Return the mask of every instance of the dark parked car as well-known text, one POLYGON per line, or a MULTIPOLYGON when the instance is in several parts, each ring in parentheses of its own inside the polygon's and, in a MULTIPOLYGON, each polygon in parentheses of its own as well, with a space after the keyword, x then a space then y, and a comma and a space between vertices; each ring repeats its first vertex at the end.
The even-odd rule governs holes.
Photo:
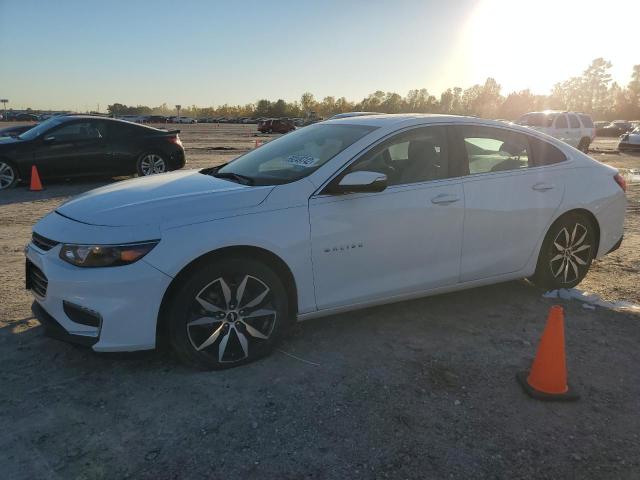
POLYGON ((617 137, 632 130, 633 126, 630 122, 621 120, 617 120, 602 128, 597 129, 596 133, 598 136, 613 137, 617 137))
POLYGON ((0 129, 0 137, 16 137, 21 134, 38 125, 35 123, 31 123, 31 124, 8 127, 0 129))
POLYGON ((268 119, 260 122, 257 128, 261 133, 287 133, 296 129, 295 125, 290 120, 280 119, 268 119))
POLYGON ((127 175, 136 173, 143 176, 179 169, 185 165, 184 149, 178 135, 179 130, 168 131, 108 118, 76 115, 54 117, 21 134, 16 138, 6 137, 0 139, 0 189, 11 187, 19 180, 29 181, 32 164, 36 165, 41 177, 46 178, 91 175, 127 175))
POLYGON ((18 121, 30 121, 35 122, 39 121, 39 116, 34 114, 26 113, 17 113, 13 118, 13 120, 18 121))

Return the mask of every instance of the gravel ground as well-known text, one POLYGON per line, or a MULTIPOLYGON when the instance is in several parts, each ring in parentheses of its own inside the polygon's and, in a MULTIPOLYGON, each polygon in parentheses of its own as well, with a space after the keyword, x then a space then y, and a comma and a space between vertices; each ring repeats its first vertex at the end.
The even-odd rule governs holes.
MULTIPOLYGON (((566 331, 570 382, 583 395, 579 403, 538 403, 523 394, 513 375, 529 366, 552 301, 523 280, 397 304, 297 324, 277 353, 245 367, 220 372, 197 372, 181 366, 166 353, 100 354, 48 339, 30 312, 31 296, 23 290, 24 246, 28 241, 32 224, 68 197, 112 180, 98 179, 50 184, 44 192, 32 193, 22 187, 0 194, 0 249, 4 266, 0 269, 0 462, 3 479, 186 478, 262 479, 509 478, 640 478, 640 348, 640 315, 602 309, 586 310, 577 301, 560 301, 566 312, 566 331)), ((618 251, 597 262, 581 287, 606 299, 640 302, 640 187, 634 183, 629 190, 630 203, 624 243, 618 251)), ((191 168, 220 163, 254 146, 253 127, 197 125, 181 127, 191 168)), ((610 139, 594 144, 594 158, 624 168, 639 168, 640 158, 612 153, 610 139)))

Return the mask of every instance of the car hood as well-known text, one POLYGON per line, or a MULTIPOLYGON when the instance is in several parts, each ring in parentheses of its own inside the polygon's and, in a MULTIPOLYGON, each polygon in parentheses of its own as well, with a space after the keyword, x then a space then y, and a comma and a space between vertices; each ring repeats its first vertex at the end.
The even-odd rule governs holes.
POLYGON ((87 192, 70 200, 59 207, 56 211, 63 216, 86 224, 108 226, 163 225, 182 225, 204 221, 254 207, 263 202, 274 186, 249 187, 201 173, 197 170, 188 170, 119 182, 87 192))

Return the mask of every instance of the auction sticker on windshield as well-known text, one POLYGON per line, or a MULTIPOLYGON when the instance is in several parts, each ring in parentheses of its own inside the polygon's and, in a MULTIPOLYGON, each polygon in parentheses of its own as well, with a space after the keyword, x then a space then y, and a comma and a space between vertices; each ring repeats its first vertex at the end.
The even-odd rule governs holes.
POLYGON ((312 167, 320 160, 308 154, 294 154, 287 157, 287 162, 291 164, 306 167, 312 167))

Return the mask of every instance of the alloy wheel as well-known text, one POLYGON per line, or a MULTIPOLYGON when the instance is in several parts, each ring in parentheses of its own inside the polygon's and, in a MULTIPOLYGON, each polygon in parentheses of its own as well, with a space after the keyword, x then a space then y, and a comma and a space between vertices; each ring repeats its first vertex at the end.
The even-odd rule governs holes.
POLYGON ((576 223, 569 233, 570 228, 563 227, 553 241, 552 254, 549 264, 553 276, 563 284, 569 284, 577 280, 583 276, 584 271, 588 266, 591 256, 591 245, 586 243, 588 236, 588 229, 580 223, 576 223))
POLYGON ((141 160, 140 166, 142 174, 146 176, 154 174, 164 173, 166 170, 166 164, 164 160, 160 155, 154 154, 146 154, 141 160))
POLYGON ((271 290, 263 281, 252 275, 221 276, 205 286, 195 297, 194 308, 186 325, 187 333, 189 340, 196 351, 204 351, 217 357, 218 362, 223 363, 239 362, 247 358, 255 344, 269 340, 274 329, 277 314, 271 298, 271 290))
POLYGON ((15 179, 15 173, 13 168, 8 164, 0 161, 0 189, 8 188, 14 183, 15 179))

